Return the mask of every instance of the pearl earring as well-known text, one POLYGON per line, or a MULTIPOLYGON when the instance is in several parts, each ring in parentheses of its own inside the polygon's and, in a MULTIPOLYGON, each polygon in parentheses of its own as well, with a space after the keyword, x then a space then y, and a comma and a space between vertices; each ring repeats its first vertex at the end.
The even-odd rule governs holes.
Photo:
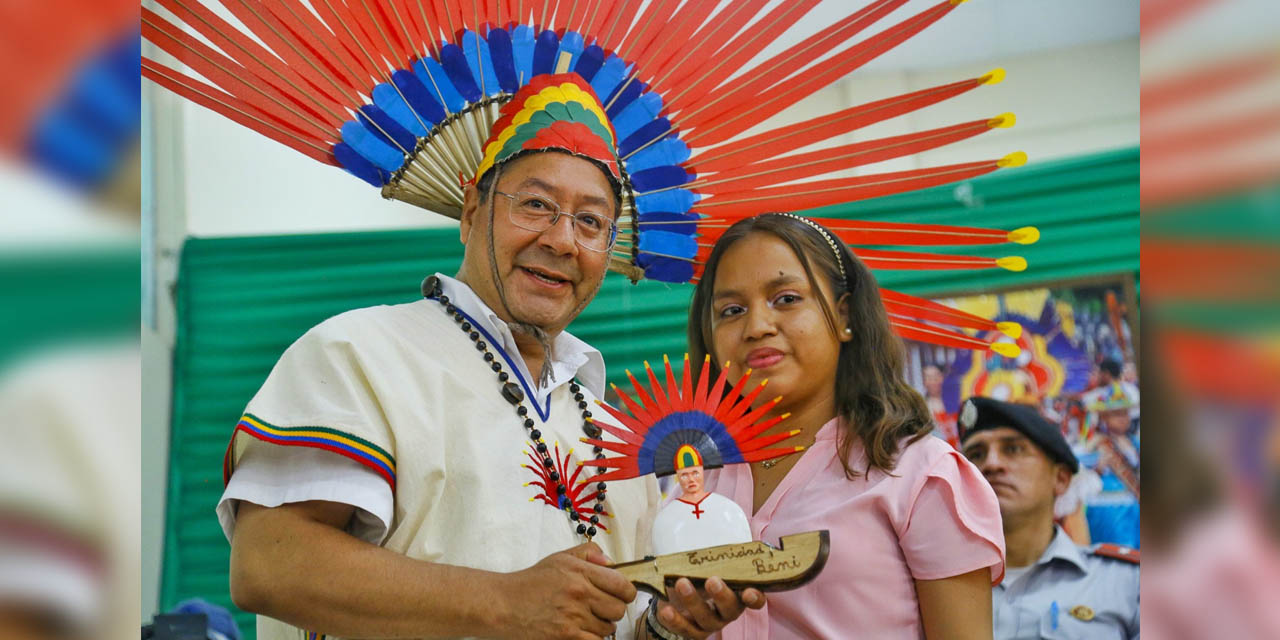
POLYGON ((846 327, 845 329, 844 327, 844 333, 851 336, 852 332, 851 328, 846 327))

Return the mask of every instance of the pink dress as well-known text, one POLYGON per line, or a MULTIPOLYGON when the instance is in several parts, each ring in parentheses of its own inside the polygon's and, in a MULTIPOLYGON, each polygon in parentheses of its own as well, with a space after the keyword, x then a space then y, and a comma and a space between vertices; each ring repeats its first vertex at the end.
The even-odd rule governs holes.
MULTIPOLYGON (((720 634, 724 640, 811 638, 870 638, 882 640, 923 638, 923 633, 913 580, 950 577, 989 567, 993 585, 1003 579, 1004 541, 997 498, 978 470, 943 440, 925 436, 902 451, 892 476, 876 471, 849 481, 836 455, 838 432, 835 419, 822 427, 813 446, 805 452, 750 521, 754 538, 776 545, 781 536, 820 529, 830 530, 830 555, 822 574, 800 589, 768 594, 768 604, 762 611, 749 610, 720 634)), ((708 473, 707 487, 734 500, 750 515, 753 504, 753 481, 749 465, 733 465, 708 473)), ((865 465, 860 445, 851 453, 856 470, 865 465)))

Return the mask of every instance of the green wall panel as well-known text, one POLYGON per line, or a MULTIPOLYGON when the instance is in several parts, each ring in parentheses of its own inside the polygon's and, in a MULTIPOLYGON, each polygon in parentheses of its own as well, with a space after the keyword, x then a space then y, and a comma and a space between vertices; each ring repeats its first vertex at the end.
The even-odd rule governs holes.
MULTIPOLYGON (((311 326, 332 315, 363 306, 416 300, 421 279, 436 270, 452 275, 463 252, 454 228, 424 230, 188 240, 184 246, 177 290, 178 332, 174 356, 173 420, 161 607, 195 595, 230 606, 227 583, 228 546, 213 514, 221 490, 221 460, 231 428, 281 352, 311 326)), ((1138 272, 1138 151, 1131 149, 1001 172, 963 184, 825 209, 814 215, 1011 228, 1035 224, 1043 235, 1037 245, 966 249, 978 255, 1024 255, 1031 265, 1027 272, 880 272, 882 284, 921 295, 969 292, 1120 272, 1138 272)), ((625 369, 640 369, 643 360, 684 354, 687 305, 693 287, 647 282, 636 285, 610 274, 600 294, 569 330, 603 351, 612 381, 620 383, 625 369)), ((242 628, 252 636, 251 616, 237 613, 242 628)))

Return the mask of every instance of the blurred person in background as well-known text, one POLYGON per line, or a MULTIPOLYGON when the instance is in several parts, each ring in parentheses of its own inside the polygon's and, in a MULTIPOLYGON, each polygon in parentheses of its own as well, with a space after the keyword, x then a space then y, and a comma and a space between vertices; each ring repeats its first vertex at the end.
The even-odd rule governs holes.
POLYGON ((1100 362, 1095 373, 1096 383, 1093 387, 1082 395, 1081 400, 1086 407, 1094 406, 1123 398, 1128 404, 1129 414, 1132 420, 1138 420, 1140 413, 1140 393, 1137 385, 1124 378, 1124 365, 1119 361, 1111 358, 1107 358, 1100 362))
POLYGON ((1007 564, 1004 580, 992 590, 994 635, 997 640, 1052 638, 1131 639, 1140 636, 1139 589, 1139 556, 1136 550, 1108 544, 1079 548, 1061 527, 1055 524, 1054 504, 1067 490, 1080 465, 1057 427, 1046 420, 1032 407, 975 396, 964 403, 960 417, 963 454, 980 469, 994 490, 999 501, 1006 544, 1007 564))
POLYGON ((945 379, 944 373, 940 367, 932 363, 922 368, 922 376, 925 393, 925 401, 934 420, 934 435, 946 441, 954 447, 958 447, 959 440, 956 425, 956 416, 946 410, 942 395, 942 386, 945 379))
MULTIPOLYGON (((1095 470, 1101 481, 1101 489, 1086 499, 1086 512, 1092 541, 1113 543, 1140 548, 1140 437, 1136 422, 1131 416, 1136 409, 1133 397, 1122 394, 1096 396, 1092 405, 1086 405, 1093 426, 1084 442, 1078 447, 1084 466, 1095 470)), ((1108 391, 1120 391, 1121 387, 1113 384, 1108 391)))

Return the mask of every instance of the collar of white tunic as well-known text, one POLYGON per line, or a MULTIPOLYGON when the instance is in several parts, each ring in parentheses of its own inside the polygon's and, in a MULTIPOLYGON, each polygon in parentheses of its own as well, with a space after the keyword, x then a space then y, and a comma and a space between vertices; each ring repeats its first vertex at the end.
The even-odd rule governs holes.
MULTIPOLYGON (((602 353, 566 331, 562 331, 552 343, 551 378, 546 387, 536 387, 537 403, 545 408, 547 398, 551 392, 575 377, 598 398, 604 397, 605 367, 602 353)), ((537 376, 531 376, 517 346, 509 326, 465 283, 437 272, 442 291, 452 303, 467 315, 493 338, 499 341, 498 346, 507 353, 523 378, 531 386, 536 386, 538 382, 537 376)))

